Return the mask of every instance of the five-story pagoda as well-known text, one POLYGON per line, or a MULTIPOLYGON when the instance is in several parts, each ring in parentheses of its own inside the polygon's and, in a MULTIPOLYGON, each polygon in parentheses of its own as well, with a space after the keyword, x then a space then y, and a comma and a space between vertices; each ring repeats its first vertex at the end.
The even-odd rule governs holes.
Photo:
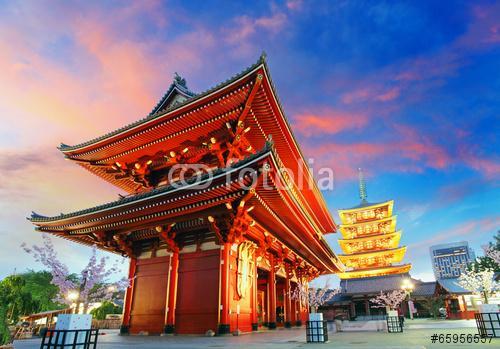
POLYGON ((366 183, 360 168, 359 175, 359 187, 361 203, 357 206, 349 209, 338 210, 341 221, 340 230, 344 239, 339 239, 339 244, 344 254, 338 256, 347 269, 339 275, 341 279, 350 279, 408 273, 412 264, 395 265, 392 263, 398 263, 402 261, 406 251, 406 246, 398 247, 401 236, 401 230, 396 230, 396 218, 393 214, 394 200, 377 203, 367 203, 366 183))

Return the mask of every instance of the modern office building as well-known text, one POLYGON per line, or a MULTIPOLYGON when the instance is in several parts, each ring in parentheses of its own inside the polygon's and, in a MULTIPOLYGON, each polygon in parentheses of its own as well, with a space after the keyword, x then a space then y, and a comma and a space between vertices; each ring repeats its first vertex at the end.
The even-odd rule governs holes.
POLYGON ((430 252, 434 273, 436 279, 441 279, 456 278, 460 276, 462 271, 466 269, 468 264, 475 260, 475 254, 466 241, 462 241, 460 242, 456 242, 430 246, 430 252))

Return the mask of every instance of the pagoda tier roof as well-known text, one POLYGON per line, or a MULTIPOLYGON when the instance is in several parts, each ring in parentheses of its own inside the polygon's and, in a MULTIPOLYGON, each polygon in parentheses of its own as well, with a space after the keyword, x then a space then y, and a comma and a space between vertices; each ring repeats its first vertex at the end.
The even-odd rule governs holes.
POLYGON ((397 219, 397 215, 391 215, 391 216, 379 219, 361 222, 357 223, 347 224, 342 224, 338 226, 341 228, 352 227, 356 227, 361 226, 370 225, 387 221, 396 221, 397 219))
POLYGON ((406 251, 406 246, 401 246, 401 247, 390 249, 367 251, 356 253, 342 255, 338 255, 339 258, 344 264, 351 259, 364 258, 372 257, 381 256, 393 253, 397 256, 401 258, 400 260, 394 260, 394 262, 399 262, 403 258, 406 251))
MULTIPOLYGON (((379 234, 365 237, 350 239, 338 239, 339 244, 345 254, 350 253, 349 249, 349 245, 361 243, 383 239, 391 239, 391 243, 390 247, 395 249, 399 243, 401 236, 402 231, 398 230, 397 232, 386 234, 379 234)), ((375 251, 381 249, 374 246, 371 250, 375 251)))
POLYGON ((386 234, 396 232, 396 226, 397 216, 393 216, 386 218, 375 221, 360 223, 348 225, 339 225, 339 229, 342 235, 346 240, 351 239, 355 239, 358 235, 360 239, 361 238, 367 237, 373 237, 386 234), (350 232, 346 229, 360 226, 383 223, 384 222, 391 222, 388 232, 382 232, 364 233, 350 232))
POLYGON ((399 230, 391 233, 382 234, 380 233, 367 236, 360 237, 349 239, 338 239, 339 243, 352 243, 368 241, 374 241, 380 239, 387 238, 391 238, 395 237, 400 238, 403 230, 399 230))
POLYGON ((297 143, 279 100, 263 55, 257 62, 232 78, 202 93, 190 96, 191 92, 181 83, 175 82, 159 103, 148 116, 131 124, 97 138, 74 146, 61 145, 60 149, 67 158, 74 161, 91 172, 130 193, 144 190, 132 178, 125 176, 118 176, 110 169, 117 164, 132 164, 140 160, 165 152, 173 151, 177 154, 188 147, 195 148, 213 137, 221 141, 227 137, 227 125, 234 125, 245 113, 244 126, 253 130, 244 135, 252 149, 262 149, 269 138, 273 140, 275 149, 284 165, 290 172, 291 177, 295 181, 302 176, 304 185, 299 190, 298 195, 303 197, 304 206, 323 234, 336 231, 336 226, 297 143), (170 103, 173 90, 182 92, 185 100, 170 103))
POLYGON ((400 274, 404 274, 408 273, 411 268, 411 264, 402 264, 404 265, 389 266, 374 268, 359 269, 350 271, 346 271, 338 274, 341 279, 357 279, 371 277, 389 275, 400 274))
POLYGON ((154 231, 154 226, 176 223, 175 228, 196 223, 206 227, 208 215, 216 217, 227 211, 226 204, 241 200, 247 197, 253 176, 249 169, 265 178, 256 186, 246 204, 254 207, 249 214, 261 228, 267 231, 313 266, 323 273, 331 273, 343 270, 343 266, 328 245, 314 221, 309 215, 296 191, 296 188, 283 177, 282 164, 272 145, 268 144, 263 150, 229 167, 216 170, 212 173, 203 175, 199 180, 176 186, 172 185, 131 196, 109 203, 84 210, 53 217, 46 217, 34 214, 30 219, 40 231, 49 232, 82 243, 89 244, 98 242, 98 235, 102 233, 116 235, 141 230, 154 231), (279 187, 276 183, 281 182, 289 185, 279 187), (242 169, 246 170, 243 175, 242 169))
POLYGON ((390 211, 390 216, 392 213, 392 209, 394 202, 394 200, 387 200, 389 201, 378 202, 380 203, 375 203, 363 202, 356 206, 350 208, 342 209, 338 209, 339 213, 349 213, 353 211, 357 211, 369 209, 376 209, 376 208, 385 206, 389 205, 390 211))

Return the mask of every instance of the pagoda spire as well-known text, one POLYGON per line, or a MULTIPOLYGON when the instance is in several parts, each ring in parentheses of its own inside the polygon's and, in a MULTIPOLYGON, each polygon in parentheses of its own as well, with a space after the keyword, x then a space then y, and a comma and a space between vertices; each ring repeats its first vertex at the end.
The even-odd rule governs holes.
POLYGON ((360 168, 358 168, 359 186, 359 194, 361 201, 362 204, 366 204, 367 202, 367 196, 366 185, 362 169, 360 168))

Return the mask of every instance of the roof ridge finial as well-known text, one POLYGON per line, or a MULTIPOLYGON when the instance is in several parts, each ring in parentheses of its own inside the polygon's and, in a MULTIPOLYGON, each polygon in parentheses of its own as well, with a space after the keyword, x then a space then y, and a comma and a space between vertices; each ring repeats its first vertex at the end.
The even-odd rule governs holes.
POLYGON ((261 53, 260 58, 259 56, 259 60, 262 64, 263 63, 266 61, 267 55, 265 51, 263 50, 261 53))
POLYGON ((359 194, 361 201, 362 204, 367 203, 367 197, 366 184, 363 173, 362 168, 358 168, 359 184, 359 194))
POLYGON ((174 82, 175 82, 179 85, 183 86, 183 87, 187 88, 186 83, 186 79, 182 77, 176 72, 174 74, 174 82))

